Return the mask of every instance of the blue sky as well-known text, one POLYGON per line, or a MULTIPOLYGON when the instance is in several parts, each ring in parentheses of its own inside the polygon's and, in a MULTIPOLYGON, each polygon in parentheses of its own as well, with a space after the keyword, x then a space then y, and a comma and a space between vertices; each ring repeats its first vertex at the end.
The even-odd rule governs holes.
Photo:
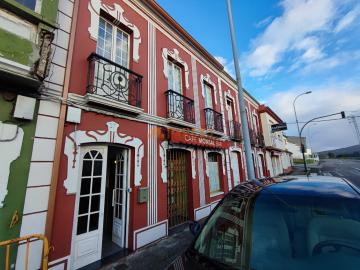
MULTIPOLYGON (((356 0, 270 0, 246 1, 232 0, 233 13, 240 59, 239 59, 244 87, 261 102, 271 106, 289 125, 288 135, 296 135, 292 105, 292 101, 297 94, 310 90, 313 93, 302 97, 297 101, 297 109, 300 120, 304 121, 320 115, 343 111, 349 114, 360 115, 360 2, 356 0)), ((179 1, 160 0, 156 1, 210 52, 222 62, 229 74, 234 74, 230 36, 226 8, 226 0, 183 0, 179 1)), ((337 121, 316 123, 304 132, 309 138, 309 144, 317 151, 353 145, 357 143, 353 128, 346 119, 337 121)))

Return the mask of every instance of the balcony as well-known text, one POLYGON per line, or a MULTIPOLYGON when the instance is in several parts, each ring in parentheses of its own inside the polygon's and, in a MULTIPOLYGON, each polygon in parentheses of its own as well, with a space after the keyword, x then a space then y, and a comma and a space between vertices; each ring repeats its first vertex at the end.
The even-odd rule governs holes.
POLYGON ((167 107, 166 113, 167 113, 168 122, 174 124, 194 128, 195 126, 195 120, 194 101, 172 90, 165 91, 167 107))
POLYGON ((131 113, 138 114, 144 110, 141 107, 142 83, 143 76, 132 71, 118 64, 95 53, 92 53, 88 58, 89 65, 88 74, 88 82, 86 99, 90 103, 95 103, 98 105, 114 108, 131 113))
POLYGON ((259 134, 252 129, 249 128, 250 141, 253 146, 260 147, 262 148, 265 147, 265 143, 264 136, 261 134, 259 134))
POLYGON ((232 140, 237 141, 241 141, 242 139, 242 137, 241 124, 235 121, 230 121, 228 122, 229 128, 229 135, 232 140))
POLYGON ((204 109, 205 113, 205 116, 207 133, 210 133, 218 136, 222 136, 223 134, 223 118, 221 113, 217 112, 210 108, 206 108, 204 109))

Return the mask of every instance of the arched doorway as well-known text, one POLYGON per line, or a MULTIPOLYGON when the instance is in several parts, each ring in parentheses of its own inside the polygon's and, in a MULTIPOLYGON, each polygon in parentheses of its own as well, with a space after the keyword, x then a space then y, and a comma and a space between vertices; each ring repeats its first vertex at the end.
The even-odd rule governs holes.
POLYGON ((120 147, 104 145, 88 145, 80 147, 80 164, 79 179, 76 197, 74 219, 72 251, 73 256, 73 268, 77 269, 123 250, 127 245, 129 206, 129 196, 128 192, 129 182, 129 149, 120 147))

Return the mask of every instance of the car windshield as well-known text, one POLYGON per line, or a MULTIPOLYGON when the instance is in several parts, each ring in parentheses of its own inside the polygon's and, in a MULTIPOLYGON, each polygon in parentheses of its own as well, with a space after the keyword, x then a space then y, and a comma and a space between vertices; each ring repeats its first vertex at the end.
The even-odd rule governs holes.
POLYGON ((231 194, 224 199, 207 223, 195 242, 193 248, 196 252, 210 259, 232 268, 239 269, 266 270, 277 269, 295 270, 310 269, 335 269, 359 269, 360 261, 360 203, 358 199, 348 198, 337 198, 315 197, 291 195, 276 195, 264 189, 258 196, 250 198, 244 198, 231 194))

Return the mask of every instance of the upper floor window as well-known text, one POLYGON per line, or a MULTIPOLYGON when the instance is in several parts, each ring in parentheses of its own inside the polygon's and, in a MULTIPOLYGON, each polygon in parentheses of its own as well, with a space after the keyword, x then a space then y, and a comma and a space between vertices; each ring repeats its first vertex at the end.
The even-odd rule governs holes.
POLYGON ((99 29, 97 45, 97 53, 102 56, 117 63, 118 64, 123 66, 129 69, 129 58, 130 38, 129 34, 117 27, 113 25, 104 19, 100 17, 99 25, 99 29))
POLYGON ((213 109, 213 88, 209 85, 207 83, 203 82, 205 91, 205 106, 206 108, 210 108, 213 109))
POLYGON ((229 121, 233 121, 234 119, 234 106, 233 101, 229 98, 226 99, 228 110, 228 119, 229 121))
POLYGON ((178 65, 170 60, 167 61, 168 67, 168 89, 171 90, 172 90, 180 94, 184 93, 183 92, 182 87, 182 68, 178 65))
POLYGON ((35 10, 37 2, 37 0, 14 0, 17 2, 23 5, 32 10, 35 10))
POLYGON ((253 115, 253 123, 254 131, 257 132, 258 132, 258 120, 256 115, 253 115))

